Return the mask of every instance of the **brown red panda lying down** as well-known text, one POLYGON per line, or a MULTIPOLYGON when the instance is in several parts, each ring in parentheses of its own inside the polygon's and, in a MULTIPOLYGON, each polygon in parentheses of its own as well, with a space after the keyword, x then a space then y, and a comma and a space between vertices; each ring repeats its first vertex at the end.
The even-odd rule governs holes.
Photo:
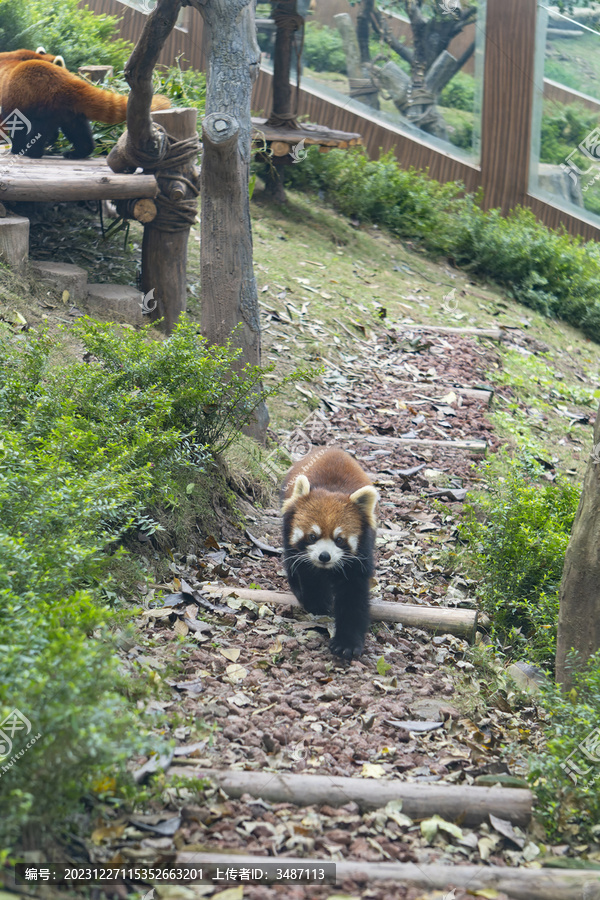
MULTIPOLYGON (((57 140, 59 128, 74 147, 64 155, 68 158, 81 159, 90 155, 95 146, 89 120, 110 124, 122 122, 126 119, 127 96, 102 89, 69 72, 64 66, 63 59, 44 52, 42 47, 40 51, 20 50, 0 54, 0 102, 2 121, 6 122, 17 111, 31 123, 31 128, 24 127, 11 135, 12 153, 40 158, 46 147, 57 140)), ((154 95, 152 109, 168 108, 171 104, 165 96, 154 95)))
POLYGON ((291 589, 304 608, 314 614, 333 614, 335 618, 335 634, 330 643, 332 652, 347 659, 361 655, 369 622, 369 588, 374 569, 374 548, 376 532, 375 510, 378 500, 378 495, 368 476, 348 453, 334 448, 324 448, 313 451, 294 465, 288 473, 282 491, 284 565, 291 589))

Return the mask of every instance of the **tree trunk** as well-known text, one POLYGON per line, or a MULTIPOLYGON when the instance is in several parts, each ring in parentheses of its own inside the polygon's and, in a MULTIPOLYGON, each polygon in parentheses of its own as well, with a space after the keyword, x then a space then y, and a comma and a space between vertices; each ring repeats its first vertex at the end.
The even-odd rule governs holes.
POLYGON ((358 45, 360 53, 360 59, 362 64, 368 64, 370 60, 369 38, 370 34, 370 21, 374 6, 374 0, 362 0, 359 7, 357 18, 356 33, 358 45))
POLYGON ((198 190, 196 185, 197 173, 195 166, 199 148, 196 127, 196 110, 170 110, 162 115, 167 131, 158 128, 151 118, 152 84, 153 71, 165 42, 174 27, 181 8, 181 0, 158 0, 157 6, 148 17, 132 54, 125 67, 125 76, 131 88, 127 109, 127 129, 108 156, 107 163, 116 172, 133 172, 139 165, 146 172, 155 173, 160 191, 156 199, 157 215, 145 224, 142 251, 142 285, 145 295, 152 290, 156 306, 154 316, 163 318, 166 330, 170 332, 181 312, 185 311, 187 295, 186 272, 188 235, 196 216, 198 190))
MULTIPOLYGON (((203 123, 203 154, 201 178, 201 249, 202 331, 211 343, 223 345, 237 328, 233 340, 242 350, 240 364, 259 365, 261 360, 261 338, 257 289, 253 271, 253 255, 249 192, 249 175, 251 144, 250 102, 252 86, 258 72, 260 54, 256 40, 253 3, 248 0, 209 0, 199 7, 204 19, 209 61, 207 77, 206 116, 203 123)), ((255 439, 264 441, 269 418, 266 405, 261 403, 248 430, 255 439)))
POLYGON ((346 58, 346 65, 350 88, 350 97, 379 110, 378 89, 374 84, 367 66, 362 66, 361 57, 356 34, 352 21, 348 13, 341 13, 334 16, 334 20, 343 41, 346 58))
MULTIPOLYGON (((194 216, 180 221, 173 220, 168 210, 166 217, 164 211, 145 225, 142 244, 142 290, 145 296, 154 289, 155 309, 151 314, 152 319, 162 318, 167 333, 171 333, 181 313, 185 312, 187 304, 187 255, 189 235, 194 216)), ((197 202, 199 173, 193 157, 176 163, 172 168, 162 168, 156 175, 161 192, 159 196, 159 208, 165 209, 165 205, 175 208, 182 202, 190 202, 193 208, 197 202)), ((164 127, 166 132, 178 141, 185 141, 195 138, 197 134, 197 110, 192 107, 161 111, 153 114, 153 120, 164 127)))
POLYGON ((567 550, 561 585, 556 664, 556 680, 566 687, 573 685, 573 669, 568 663, 568 654, 573 648, 578 654, 576 669, 583 668, 588 658, 600 648, 600 409, 594 426, 594 443, 592 453, 588 462, 580 501, 567 550))
MULTIPOLYGON (((297 13, 296 0, 278 0, 273 10, 273 15, 277 28, 276 34, 273 67, 273 104, 271 114, 267 120, 267 124, 277 127, 287 126, 293 128, 297 127, 296 112, 292 107, 292 88, 290 82, 290 73, 292 54, 292 44, 295 32, 303 30, 305 20, 297 13)), ((297 60, 298 67, 301 62, 297 60)))

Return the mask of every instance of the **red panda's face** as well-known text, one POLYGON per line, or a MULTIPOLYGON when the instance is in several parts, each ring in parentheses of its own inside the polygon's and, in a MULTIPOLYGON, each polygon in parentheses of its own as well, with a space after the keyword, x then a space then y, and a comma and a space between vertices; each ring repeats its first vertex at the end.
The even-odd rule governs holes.
POLYGON ((318 489, 312 490, 305 476, 300 476, 295 485, 292 496, 283 504, 284 513, 292 512, 289 528, 289 548, 299 553, 316 568, 327 569, 339 569, 349 560, 358 554, 362 536, 365 528, 370 526, 378 494, 372 486, 362 488, 349 497, 341 494, 318 489))

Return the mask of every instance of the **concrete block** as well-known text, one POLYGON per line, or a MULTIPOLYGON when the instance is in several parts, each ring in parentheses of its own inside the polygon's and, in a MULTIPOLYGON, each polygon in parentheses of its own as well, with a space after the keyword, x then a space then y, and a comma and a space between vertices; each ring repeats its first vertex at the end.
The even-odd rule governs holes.
POLYGON ((142 292, 130 286, 107 284, 89 284, 87 297, 83 304, 85 311, 91 315, 115 322, 136 325, 148 324, 149 318, 142 315, 142 292))
POLYGON ((0 259, 17 272, 23 273, 26 268, 29 251, 29 219, 19 216, 10 216, 0 219, 0 259))
POLYGON ((84 269, 72 264, 47 261, 30 261, 30 269, 33 275, 42 283, 59 292, 68 291, 70 302, 77 303, 85 300, 88 292, 87 273, 84 269))

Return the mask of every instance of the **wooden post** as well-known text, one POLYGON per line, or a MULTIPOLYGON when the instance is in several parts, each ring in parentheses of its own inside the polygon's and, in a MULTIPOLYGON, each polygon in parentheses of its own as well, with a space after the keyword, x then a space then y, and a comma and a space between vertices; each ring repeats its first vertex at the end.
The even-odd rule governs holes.
POLYGON ((116 172, 134 171, 137 166, 155 174, 161 190, 156 200, 158 215, 145 225, 142 249, 142 287, 145 294, 153 289, 157 305, 153 316, 163 317, 166 330, 170 332, 186 305, 187 288, 186 283, 187 246, 190 227, 195 218, 198 174, 195 164, 198 150, 195 109, 165 110, 163 116, 153 115, 164 124, 166 130, 157 127, 150 114, 152 95, 152 74, 161 51, 177 20, 182 0, 158 0, 157 6, 145 21, 144 27, 125 69, 125 75, 131 89, 127 107, 127 129, 107 158, 108 165, 116 172))
MULTIPOLYGON (((212 344, 224 345, 236 328, 234 341, 242 350, 240 365, 259 365, 261 360, 261 337, 257 289, 253 269, 253 254, 249 191, 249 173, 252 131, 250 108, 252 86, 258 72, 260 55, 254 27, 254 6, 251 0, 208 0, 197 7, 203 16, 209 57, 205 119, 203 123, 201 250, 202 331, 212 344)), ((266 405, 261 403, 247 431, 257 440, 264 441, 269 418, 266 405)))
POLYGON ((487 7, 481 143, 481 175, 485 209, 500 207, 504 215, 517 205, 527 201, 533 98, 537 0, 488 0, 487 7))
POLYGON ((274 55, 273 88, 273 102, 272 111, 266 123, 278 127, 286 127, 297 128, 296 111, 292 109, 292 91, 290 81, 290 70, 293 34, 304 27, 304 19, 297 11, 296 0, 278 0, 273 9, 273 18, 276 24, 276 34, 274 55))
MULTIPOLYGON (((146 294, 153 289, 157 305, 152 315, 152 319, 163 318, 165 330, 170 334, 180 314, 186 310, 187 300, 187 249, 191 223, 171 221, 160 215, 145 225, 142 246, 142 291, 146 294)), ((199 191, 199 172, 194 160, 189 158, 169 168, 161 169, 156 175, 161 192, 157 200, 160 212, 161 202, 175 209, 184 201, 194 201, 199 191)), ((192 107, 154 112, 152 116, 153 121, 163 126, 166 132, 177 140, 182 141, 192 138, 197 134, 197 110, 192 107)))

